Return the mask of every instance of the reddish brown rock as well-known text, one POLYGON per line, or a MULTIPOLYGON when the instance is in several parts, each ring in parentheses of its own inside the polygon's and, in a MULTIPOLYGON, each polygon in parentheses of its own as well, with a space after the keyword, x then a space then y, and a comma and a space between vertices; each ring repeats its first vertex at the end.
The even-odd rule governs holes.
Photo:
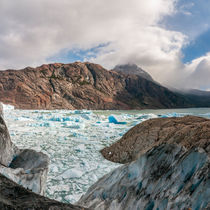
POLYGON ((136 75, 126 75, 112 71, 108 71, 99 65, 90 63, 83 63, 78 62, 70 64, 60 64, 60 63, 45 65, 35 68, 28 67, 21 70, 14 70, 0 71, 0 100, 4 103, 13 105, 17 108, 26 109, 135 109, 158 108, 190 107, 194 105, 192 104, 182 96, 174 93, 163 87, 153 82, 136 75))
POLYGON ((130 162, 137 159, 141 154, 143 154, 155 146, 157 146, 163 143, 173 144, 175 143, 183 146, 189 149, 193 147, 200 147, 204 149, 210 155, 210 120, 204 118, 192 116, 187 116, 182 118, 165 118, 151 119, 143 122, 137 125, 128 131, 120 140, 113 144, 109 147, 104 148, 101 152, 104 157, 109 160, 114 162, 125 163, 130 162))

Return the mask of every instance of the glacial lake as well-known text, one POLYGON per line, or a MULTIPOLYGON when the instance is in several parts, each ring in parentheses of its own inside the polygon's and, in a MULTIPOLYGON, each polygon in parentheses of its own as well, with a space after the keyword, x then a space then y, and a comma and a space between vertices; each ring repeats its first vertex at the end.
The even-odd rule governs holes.
POLYGON ((49 171, 46 189, 46 196, 59 201, 75 203, 85 191, 101 177, 120 165, 108 161, 103 158, 99 151, 103 148, 118 140, 125 133, 132 127, 141 122, 151 118, 164 117, 179 117, 187 115, 193 115, 210 118, 210 108, 171 109, 132 111, 113 111, 65 110, 55 110, 51 111, 35 110, 14 110, 13 107, 4 105, 4 116, 13 142, 20 148, 28 148, 43 152, 49 156, 51 161, 49 171), (115 125, 115 119, 120 123, 115 125))

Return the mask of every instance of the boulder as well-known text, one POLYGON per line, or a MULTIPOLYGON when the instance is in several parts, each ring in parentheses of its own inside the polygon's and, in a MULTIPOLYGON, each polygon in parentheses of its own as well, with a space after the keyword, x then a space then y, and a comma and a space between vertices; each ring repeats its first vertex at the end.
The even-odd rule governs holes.
POLYGON ((85 208, 78 206, 70 204, 65 204, 42 196, 34 193, 29 190, 26 189, 7 178, 1 174, 0 175, 0 209, 5 210, 21 210, 25 209, 36 210, 85 210, 85 208))
POLYGON ((143 122, 137 125, 128 131, 120 140, 108 147, 104 148, 101 152, 104 157, 108 160, 115 162, 122 163, 127 163, 135 160, 142 154, 143 154, 155 146, 162 144, 162 143, 177 144, 184 146, 188 149, 195 147, 202 147, 208 154, 210 151, 210 120, 204 118, 193 116, 187 116, 180 118, 161 118, 151 119, 143 122))
POLYGON ((116 169, 103 177, 91 187, 89 189, 85 195, 81 198, 77 204, 94 209, 100 210, 104 209, 115 210, 127 209, 132 210, 142 209, 149 210, 155 209, 164 210, 180 210, 189 209, 193 210, 206 209, 210 209, 210 181, 209 177, 210 171, 210 160, 209 155, 203 148, 193 148, 188 150, 184 147, 178 145, 162 144, 153 148, 140 157, 135 161, 126 164, 116 169))
POLYGON ((2 109, 0 105, 0 173, 4 175, 17 183, 18 183, 25 187, 30 189, 35 192, 40 194, 44 194, 49 162, 48 156, 40 152, 35 152, 37 151, 27 149, 21 150, 16 147, 12 142, 5 122, 3 118, 2 109))

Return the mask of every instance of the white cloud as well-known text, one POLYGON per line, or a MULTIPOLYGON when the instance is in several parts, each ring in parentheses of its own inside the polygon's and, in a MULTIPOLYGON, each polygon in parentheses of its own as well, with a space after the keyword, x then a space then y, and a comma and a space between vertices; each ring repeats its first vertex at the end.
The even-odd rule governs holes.
MULTIPOLYGON (((177 0, 151 0, 147 1, 143 0, 79 0, 20 0, 16 1, 10 0, 0 0, 0 69, 13 68, 21 68, 29 65, 34 66, 47 62, 48 58, 59 53, 78 48, 84 50, 92 48, 104 43, 110 43, 97 50, 97 55, 90 60, 101 64, 108 68, 112 68, 115 64, 132 62, 137 64, 148 71, 156 79, 161 82, 174 85, 181 85, 182 78, 189 78, 194 82, 193 78, 198 74, 205 75, 209 72, 200 70, 201 62, 195 60, 187 66, 181 63, 181 48, 187 42, 187 37, 181 33, 164 29, 159 26, 159 21, 167 15, 173 15, 176 11, 175 4, 177 0), (189 72, 193 72, 191 77, 189 72)), ((201 67, 207 69, 207 61, 201 67)), ((189 82, 186 85, 194 85, 195 83, 189 82)), ((197 88, 200 85, 196 83, 197 88)), ((56 63, 56 60, 51 61, 56 63)), ((199 81, 203 80, 200 77, 199 81)), ((208 83, 208 78, 205 82, 208 83)))
POLYGON ((184 69, 185 71, 185 73, 184 78, 179 80, 180 84, 181 85, 186 88, 192 88, 201 89, 206 90, 204 89, 209 89, 210 85, 210 53, 207 53, 206 55, 199 58, 195 59, 190 63, 186 64, 184 69))
MULTIPOLYGON (((77 48, 86 49, 97 46, 102 43, 111 43, 109 47, 111 51, 115 51, 122 58, 129 57, 136 54, 136 50, 147 51, 154 47, 157 52, 164 50, 168 50, 166 45, 168 41, 171 46, 171 33, 166 31, 166 37, 164 37, 164 30, 157 27, 158 21, 165 15, 173 13, 174 0, 152 0, 148 1, 138 0, 81 0, 38 0, 34 1, 30 0, 20 0, 16 1, 10 0, 0 0, 0 68, 16 68, 23 67, 27 65, 37 65, 45 62, 47 58, 56 54, 63 49, 70 49, 77 48), (149 42, 157 44, 159 38, 161 43, 165 42, 164 46, 151 46, 149 42), (126 50, 121 55, 120 50, 126 50), (124 55, 129 51, 128 56, 124 55)), ((105 59, 102 63, 107 66, 105 59)), ((111 63, 115 64, 114 59, 111 63)), ((107 50, 103 49, 102 53, 107 50)), ((148 61, 153 59, 148 58, 148 61)))

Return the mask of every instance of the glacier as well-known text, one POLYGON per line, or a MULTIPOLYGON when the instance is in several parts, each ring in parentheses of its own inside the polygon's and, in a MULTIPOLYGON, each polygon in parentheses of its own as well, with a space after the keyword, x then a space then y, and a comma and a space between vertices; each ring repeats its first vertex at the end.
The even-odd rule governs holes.
POLYGON ((178 109, 130 111, 122 111, 118 110, 113 111, 109 110, 104 111, 100 110, 20 110, 8 105, 4 105, 4 117, 8 127, 13 142, 20 148, 27 148, 42 152, 48 155, 51 162, 47 181, 46 192, 46 196, 59 201, 72 203, 77 202, 82 195, 87 192, 88 188, 100 178, 121 165, 107 161, 103 158, 99 151, 103 148, 110 145, 117 140, 132 127, 148 119, 162 117, 179 117, 187 115, 195 115, 210 118, 210 108, 184 109, 178 109), (109 119, 111 115, 113 118, 109 119), (122 123, 115 123, 117 122, 124 122, 122 123))

